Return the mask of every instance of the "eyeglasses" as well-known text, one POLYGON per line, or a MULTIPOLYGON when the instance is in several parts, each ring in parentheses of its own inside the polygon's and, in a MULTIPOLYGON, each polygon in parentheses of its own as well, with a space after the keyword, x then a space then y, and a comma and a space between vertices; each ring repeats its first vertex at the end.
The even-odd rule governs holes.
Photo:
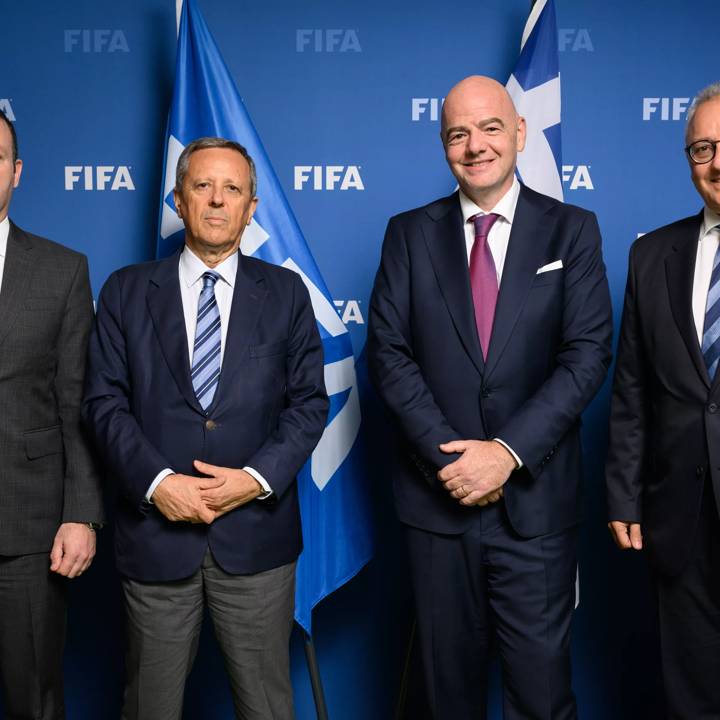
POLYGON ((688 145, 685 150, 690 160, 696 164, 706 164, 714 159, 716 152, 716 147, 720 140, 713 141, 707 140, 699 140, 688 145))

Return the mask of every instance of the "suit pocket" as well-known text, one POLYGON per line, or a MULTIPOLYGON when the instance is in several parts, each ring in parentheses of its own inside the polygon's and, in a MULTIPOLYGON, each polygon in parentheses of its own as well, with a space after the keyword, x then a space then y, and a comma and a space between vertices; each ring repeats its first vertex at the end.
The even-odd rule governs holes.
POLYGON ((287 355, 287 340, 277 342, 250 346, 249 351, 249 356, 252 358, 256 358, 267 357, 277 355, 287 355))
POLYGON ((540 287, 548 285, 560 284, 563 281, 564 269, 560 268, 560 269, 553 270, 542 273, 536 275, 532 283, 531 288, 540 287))
POLYGON ((60 424, 46 428, 27 431, 23 433, 26 455, 31 460, 63 452, 63 442, 60 424))

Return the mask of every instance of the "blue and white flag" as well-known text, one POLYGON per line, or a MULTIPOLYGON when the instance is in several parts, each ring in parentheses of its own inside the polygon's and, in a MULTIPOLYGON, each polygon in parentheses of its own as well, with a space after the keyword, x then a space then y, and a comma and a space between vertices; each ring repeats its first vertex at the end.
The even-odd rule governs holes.
POLYGON ((527 137, 525 149, 517 156, 517 172, 523 183, 535 190, 559 200, 563 199, 561 176, 561 95, 556 18, 553 0, 536 0, 524 29, 519 59, 506 87, 513 100, 518 113, 527 120, 527 137))
POLYGON ((256 163, 260 204, 242 238, 241 252, 298 272, 308 289, 323 344, 325 360, 325 381, 330 401, 329 420, 318 446, 298 476, 304 543, 304 550, 298 562, 295 619, 309 633, 311 629, 311 611, 317 603, 355 575, 372 556, 372 538, 368 489, 358 439, 361 421, 360 402, 351 339, 334 306, 333 301, 289 205, 262 144, 228 70, 194 0, 185 0, 179 28, 174 94, 168 122, 157 256, 166 256, 181 244, 183 225, 175 211, 173 191, 177 161, 184 147, 199 136, 218 136, 237 141, 245 147, 256 163))

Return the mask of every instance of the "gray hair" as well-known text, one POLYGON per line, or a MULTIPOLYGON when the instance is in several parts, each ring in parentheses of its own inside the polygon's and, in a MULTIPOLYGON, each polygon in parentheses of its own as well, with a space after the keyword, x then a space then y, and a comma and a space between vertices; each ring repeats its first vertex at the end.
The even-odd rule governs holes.
POLYGON ((257 189, 257 181, 255 164, 245 147, 234 141, 218 137, 204 137, 194 140, 185 147, 178 160, 176 171, 176 178, 175 191, 181 192, 184 179, 187 173, 191 154, 200 150, 217 148, 234 150, 244 157, 249 166, 250 174, 250 185, 251 197, 255 198, 257 189))
POLYGON ((711 84, 699 91, 687 112, 686 125, 686 138, 691 124, 698 106, 705 102, 712 100, 720 96, 720 81, 711 84))

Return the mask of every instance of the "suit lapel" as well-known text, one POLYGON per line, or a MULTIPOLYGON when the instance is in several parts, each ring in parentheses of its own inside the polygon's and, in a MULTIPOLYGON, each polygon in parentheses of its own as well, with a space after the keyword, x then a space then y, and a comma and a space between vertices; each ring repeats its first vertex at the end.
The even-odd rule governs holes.
POLYGON ((159 262, 149 282, 146 300, 157 338, 163 354, 178 387, 186 402, 200 413, 204 413, 196 398, 191 382, 187 338, 178 273, 178 266, 180 253, 176 252, 171 256, 159 262))
POLYGON ((3 343, 8 333, 16 321, 21 307, 26 297, 32 271, 33 243, 29 236, 10 222, 0 296, 0 344, 3 343))
POLYGON ((671 310, 675 323, 699 374, 704 384, 709 387, 710 382, 697 337, 692 308, 692 299, 694 272, 697 253, 697 243, 700 223, 702 219, 702 213, 695 218, 690 219, 680 232, 673 246, 674 252, 665 259, 666 276, 671 310))
POLYGON ((218 387, 208 412, 214 411, 216 407, 222 407, 223 400, 231 397, 229 390, 240 365, 247 355, 248 348, 268 293, 265 280, 257 268, 245 259, 242 254, 238 252, 238 264, 221 371, 218 387))
POLYGON ((546 215, 546 209, 537 202, 537 196, 521 186, 509 240, 496 309, 487 361, 487 369, 486 376, 490 374, 499 361, 525 303, 537 270, 546 254, 546 248, 552 236, 554 221, 546 215))
POLYGON ((434 270, 442 295, 464 347, 481 375, 484 370, 484 363, 477 332, 469 275, 467 252, 461 211, 457 192, 431 205, 426 209, 430 220, 424 224, 424 235, 434 270))

